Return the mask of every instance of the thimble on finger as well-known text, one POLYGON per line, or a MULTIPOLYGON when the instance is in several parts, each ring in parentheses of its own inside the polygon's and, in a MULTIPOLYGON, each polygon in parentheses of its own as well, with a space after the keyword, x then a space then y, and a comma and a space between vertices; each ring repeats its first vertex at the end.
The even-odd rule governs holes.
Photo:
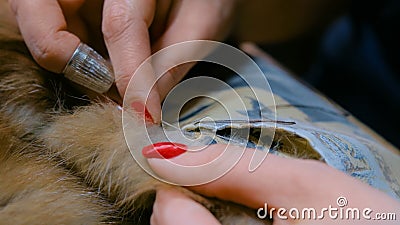
POLYGON ((80 43, 67 64, 63 71, 64 76, 68 79, 74 82, 98 93, 103 93, 107 92, 110 88, 114 81, 114 77, 112 69, 109 63, 98 53, 93 49, 84 43, 80 43))

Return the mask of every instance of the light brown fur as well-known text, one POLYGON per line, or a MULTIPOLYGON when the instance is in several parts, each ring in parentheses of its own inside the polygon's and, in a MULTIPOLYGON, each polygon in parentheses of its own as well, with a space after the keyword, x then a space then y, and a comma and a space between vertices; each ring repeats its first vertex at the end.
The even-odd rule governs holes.
POLYGON ((104 197, 82 182, 82 179, 69 173, 70 172, 49 160, 41 150, 30 143, 23 142, 14 138, 11 134, 15 134, 12 127, 5 127, 1 124, 0 129, 0 134, 2 138, 0 142, 1 149, 0 154, 0 224, 80 224, 83 220, 85 224, 97 224, 102 221, 111 220, 116 211, 114 207, 106 201, 104 197))

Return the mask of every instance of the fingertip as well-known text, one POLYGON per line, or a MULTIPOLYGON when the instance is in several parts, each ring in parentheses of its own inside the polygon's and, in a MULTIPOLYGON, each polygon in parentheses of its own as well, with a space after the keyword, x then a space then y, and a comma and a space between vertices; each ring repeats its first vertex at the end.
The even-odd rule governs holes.
POLYGON ((135 72, 129 79, 125 79, 121 80, 120 77, 116 82, 117 86, 120 92, 124 98, 124 107, 139 113, 140 117, 151 123, 158 124, 161 122, 161 102, 160 97, 156 83, 152 66, 148 61, 145 61, 135 72))
POLYGON ((161 102, 158 93, 153 93, 151 94, 147 97, 143 96, 141 92, 135 92, 129 93, 129 89, 128 91, 130 97, 126 98, 125 96, 124 101, 124 107, 128 109, 129 110, 133 110, 139 117, 139 119, 143 119, 146 123, 156 124, 160 124, 161 120, 161 102))
POLYGON ((157 88, 152 88, 152 89, 148 97, 145 102, 146 108, 147 108, 149 117, 151 117, 154 124, 160 124, 161 122, 161 103, 160 96, 158 92, 157 88))
POLYGON ((211 224, 209 225, 220 224, 217 220, 207 209, 197 202, 180 192, 176 190, 172 189, 162 189, 157 191, 156 199, 153 208, 153 213, 151 219, 152 224, 163 225, 167 225, 172 224, 176 225, 185 224, 211 224))

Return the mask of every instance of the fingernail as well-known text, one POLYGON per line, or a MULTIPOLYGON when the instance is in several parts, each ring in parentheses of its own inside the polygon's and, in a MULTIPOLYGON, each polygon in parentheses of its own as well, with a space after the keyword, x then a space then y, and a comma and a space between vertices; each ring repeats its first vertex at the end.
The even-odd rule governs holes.
POLYGON ((144 157, 149 158, 157 158, 166 159, 173 158, 186 152, 187 150, 187 146, 183 144, 178 143, 166 142, 160 142, 145 147, 142 149, 142 153, 144 157))
POLYGON ((154 123, 154 121, 151 115, 145 106, 141 102, 137 101, 131 104, 132 109, 134 109, 139 115, 144 116, 146 122, 153 123, 154 123))

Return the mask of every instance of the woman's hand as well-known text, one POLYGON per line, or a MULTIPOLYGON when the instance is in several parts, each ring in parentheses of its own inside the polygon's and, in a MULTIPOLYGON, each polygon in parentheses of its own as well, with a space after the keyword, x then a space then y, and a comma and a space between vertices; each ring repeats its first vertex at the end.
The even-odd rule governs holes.
MULTIPOLYGON (((362 211, 366 208, 373 209, 369 215, 373 219, 377 213, 399 213, 400 203, 396 201, 384 193, 325 164, 314 160, 291 159, 269 154, 259 168, 253 172, 248 172, 248 166, 254 150, 247 149, 237 165, 225 175, 216 180, 206 184, 188 187, 192 190, 209 197, 215 197, 245 205, 254 209, 255 215, 261 207, 260 214, 266 216, 264 208, 266 203, 269 211, 274 208, 272 215, 275 224, 396 224, 395 220, 390 221, 368 220, 363 218, 362 211), (288 212, 280 216, 287 216, 288 220, 280 219, 276 213, 279 208, 291 209, 296 207, 300 212, 304 208, 315 208, 318 217, 324 208, 334 207, 341 208, 337 202, 339 197, 345 197, 348 202, 344 208, 359 208, 361 219, 334 219, 330 217, 329 211, 325 211, 323 219, 291 219, 288 212)), ((218 224, 213 215, 197 203, 180 193, 169 189, 158 191, 153 211, 152 224, 162 225, 173 224, 186 224, 198 221, 207 221, 207 224, 218 224), (179 216, 169 216, 178 211, 180 212, 179 216)), ((180 165, 201 165, 214 159, 225 149, 225 145, 212 145, 200 152, 186 152, 168 160, 156 156, 150 146, 144 150, 144 155, 148 157, 148 161, 152 169, 162 178, 175 183, 186 183, 186 181, 193 181, 193 173, 180 165)), ((204 168, 204 174, 212 174, 220 165, 212 166, 204 168)), ((241 147, 229 147, 227 153, 235 151, 241 151, 241 147)), ((163 149, 163 156, 167 149, 163 149)))
MULTIPOLYGON (((34 58, 39 65, 52 72, 61 73, 80 42, 86 43, 104 55, 108 55, 112 63, 116 79, 116 85, 120 95, 124 96, 129 81, 140 64, 154 52, 172 44, 188 40, 203 39, 221 40, 228 34, 237 0, 123 0, 119 1, 107 0, 34 0, 9 0, 9 4, 17 19, 21 33, 34 58)), ((134 108, 145 104, 154 122, 158 123, 160 119, 160 102, 174 85, 183 77, 189 68, 187 66, 169 73, 158 81, 155 88, 151 89, 155 79, 151 72, 136 75, 140 76, 129 91, 134 108), (146 94, 152 89, 148 98, 146 94)), ((191 54, 190 50, 180 54, 191 54)), ((179 59, 179 55, 174 56, 179 59)))

